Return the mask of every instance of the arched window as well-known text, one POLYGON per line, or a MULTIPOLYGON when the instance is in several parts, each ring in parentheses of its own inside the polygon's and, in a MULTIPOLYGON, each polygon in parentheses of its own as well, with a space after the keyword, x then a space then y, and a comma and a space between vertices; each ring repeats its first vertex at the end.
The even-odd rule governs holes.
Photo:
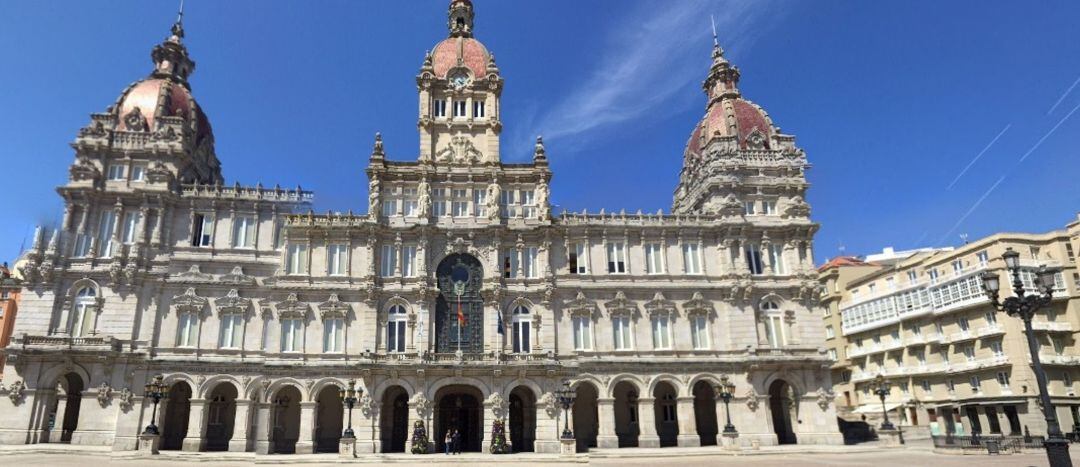
POLYGON ((530 339, 530 335, 531 317, 529 309, 522 305, 516 305, 512 312, 512 341, 514 353, 527 353, 531 350, 530 339))
POLYGON ((405 307, 400 304, 395 304, 390 307, 388 311, 387 326, 387 352, 396 353, 400 353, 405 352, 405 341, 407 321, 407 313, 405 307))
POLYGON ((70 325, 70 332, 73 337, 80 337, 93 334, 97 309, 97 303, 96 288, 89 286, 80 289, 77 293, 74 302, 74 311, 70 325))
POLYGON ((778 303, 773 300, 767 300, 761 303, 761 307, 762 318, 764 322, 766 335, 768 343, 771 347, 777 348, 787 344, 787 337, 784 329, 782 314, 778 303))

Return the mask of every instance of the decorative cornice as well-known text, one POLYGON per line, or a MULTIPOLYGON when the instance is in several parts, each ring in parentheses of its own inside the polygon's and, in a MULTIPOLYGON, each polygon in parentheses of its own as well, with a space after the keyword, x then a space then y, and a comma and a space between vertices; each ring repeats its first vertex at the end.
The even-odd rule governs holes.
POLYGON ((326 319, 343 318, 347 316, 349 309, 349 304, 340 301, 338 294, 335 293, 330 295, 328 300, 318 305, 320 311, 321 319, 326 320, 326 319))
POLYGON ((288 319, 293 318, 306 319, 308 310, 309 309, 307 304, 299 301, 296 293, 290 293, 284 301, 279 302, 275 305, 278 315, 278 319, 288 319))
POLYGON ((250 307, 251 301, 250 299, 240 297, 237 289, 231 289, 225 296, 215 300, 215 305, 218 310, 219 314, 238 313, 244 313, 250 307))

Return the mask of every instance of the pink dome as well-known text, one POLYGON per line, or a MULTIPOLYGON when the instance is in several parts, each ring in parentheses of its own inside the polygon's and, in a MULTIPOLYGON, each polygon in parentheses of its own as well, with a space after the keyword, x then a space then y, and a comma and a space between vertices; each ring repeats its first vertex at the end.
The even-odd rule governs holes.
POLYGON ((481 42, 471 37, 450 37, 437 44, 432 52, 434 75, 440 79, 445 79, 449 71, 460 63, 470 70, 474 79, 480 79, 487 75, 487 65, 490 58, 489 52, 481 42))
POLYGON ((125 131, 148 131, 152 132, 156 129, 155 120, 160 117, 179 117, 184 119, 188 127, 194 132, 196 145, 206 137, 212 137, 212 129, 207 118, 186 87, 167 78, 147 78, 129 87, 119 99, 116 106, 118 121, 117 129, 125 131), (147 124, 145 129, 129 128, 126 117, 137 108, 147 124))

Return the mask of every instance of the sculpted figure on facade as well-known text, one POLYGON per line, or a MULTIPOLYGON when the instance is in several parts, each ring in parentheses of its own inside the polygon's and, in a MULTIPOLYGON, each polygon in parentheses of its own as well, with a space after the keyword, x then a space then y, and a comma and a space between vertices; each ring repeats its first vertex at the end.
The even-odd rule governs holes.
POLYGON ((494 222, 499 220, 500 216, 500 203, 499 199, 501 195, 501 188, 497 181, 497 180, 491 182, 488 186, 485 200, 486 204, 486 212, 488 219, 494 222))
POLYGON ((422 179, 419 184, 417 189, 418 195, 418 218, 427 219, 431 214, 431 206, 432 202, 431 197, 431 189, 426 179, 422 179))

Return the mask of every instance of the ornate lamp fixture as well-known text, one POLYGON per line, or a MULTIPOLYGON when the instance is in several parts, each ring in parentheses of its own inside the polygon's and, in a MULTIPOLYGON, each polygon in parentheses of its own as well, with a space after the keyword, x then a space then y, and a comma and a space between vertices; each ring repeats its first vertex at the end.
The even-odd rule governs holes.
POLYGON ((882 430, 895 430, 895 427, 889 420, 885 403, 885 399, 890 393, 890 388, 888 383, 885 379, 883 375, 879 374, 875 380, 877 386, 873 392, 881 399, 884 420, 879 428, 882 430))
POLYGON ((562 406, 564 413, 564 429, 561 436, 562 439, 574 439, 574 433, 570 430, 568 425, 569 417, 569 410, 576 398, 576 392, 571 388, 568 380, 564 380, 562 387, 555 392, 556 397, 562 406))
POLYGON ((352 418, 351 414, 355 404, 363 393, 363 388, 356 388, 356 380, 349 380, 347 384, 347 388, 340 388, 339 395, 348 409, 348 424, 342 435, 342 438, 350 439, 355 438, 354 431, 351 424, 352 418))
POLYGON ((159 430, 155 423, 157 407, 161 399, 167 397, 168 393, 168 386, 164 384, 162 375, 157 375, 150 381, 145 384, 144 391, 145 396, 153 401, 153 408, 150 423, 146 427, 143 434, 148 435, 159 435, 159 430))
POLYGON ((731 420, 730 413, 730 402, 734 396, 735 386, 729 379, 727 375, 723 375, 721 378, 720 384, 715 387, 716 394, 725 404, 726 423, 723 430, 723 434, 736 434, 738 433, 731 420))

